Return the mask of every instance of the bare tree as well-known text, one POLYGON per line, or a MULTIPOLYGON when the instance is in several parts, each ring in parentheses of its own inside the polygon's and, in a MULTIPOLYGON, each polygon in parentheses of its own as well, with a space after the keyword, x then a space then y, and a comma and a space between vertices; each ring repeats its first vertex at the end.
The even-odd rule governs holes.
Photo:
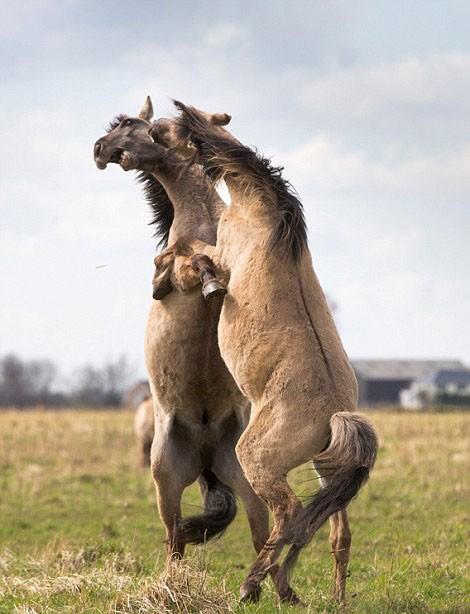
POLYGON ((21 407, 40 403, 49 404, 54 396, 51 390, 58 371, 50 360, 42 360, 24 361, 11 353, 0 360, 0 406, 7 406, 11 405, 21 407))
POLYGON ((74 405, 96 407, 102 406, 113 407, 123 404, 125 392, 128 388, 133 372, 125 356, 121 356, 117 360, 108 362, 101 368, 97 368, 91 365, 86 365, 78 369, 75 374, 69 391, 59 391, 53 387, 58 379, 58 371, 55 365, 49 360, 37 360, 25 361, 11 354, 0 358, 0 407, 12 406, 19 407, 25 407, 39 404, 49 406, 67 406, 74 405))
POLYGON ((51 389, 57 376, 57 367, 49 360, 34 360, 26 364, 26 373, 30 386, 32 396, 37 399, 37 402, 47 404, 51 401, 52 391, 51 389))
POLYGON ((114 362, 110 362, 106 364, 101 368, 97 368, 90 365, 86 365, 79 370, 76 376, 76 383, 74 389, 73 397, 75 404, 91 406, 119 406, 123 403, 125 391, 128 387, 132 371, 125 356, 122 356, 114 362))

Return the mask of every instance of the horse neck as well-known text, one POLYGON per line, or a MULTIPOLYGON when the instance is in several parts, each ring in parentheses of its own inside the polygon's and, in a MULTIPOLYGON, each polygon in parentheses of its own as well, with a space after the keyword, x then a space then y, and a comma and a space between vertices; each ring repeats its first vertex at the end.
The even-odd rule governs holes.
POLYGON ((162 183, 173 205, 174 211, 174 217, 170 232, 169 241, 170 245, 180 238, 198 239, 212 245, 216 244, 218 222, 225 206, 217 192, 204 175, 201 167, 192 165, 156 175, 157 179, 162 183))
POLYGON ((266 233, 271 232, 276 220, 276 210, 263 200, 263 195, 256 191, 251 189, 242 181, 237 178, 233 178, 228 176, 225 181, 230 197, 230 209, 239 222, 245 226, 244 231, 247 234, 252 234, 259 238, 266 233))

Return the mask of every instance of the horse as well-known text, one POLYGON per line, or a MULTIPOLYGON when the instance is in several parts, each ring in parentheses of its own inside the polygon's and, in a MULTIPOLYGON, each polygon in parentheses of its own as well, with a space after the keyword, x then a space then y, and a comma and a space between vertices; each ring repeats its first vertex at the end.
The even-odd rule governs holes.
POLYGON ((150 456, 151 448, 154 436, 154 420, 153 401, 151 397, 148 397, 139 404, 135 411, 134 418, 134 432, 138 456, 138 463, 141 468, 147 468, 150 464, 150 456))
POLYGON ((137 459, 139 467, 146 468, 150 465, 150 451, 154 433, 154 427, 153 404, 151 397, 150 387, 147 381, 138 381, 127 392, 125 396, 126 406, 134 412, 133 428, 137 451, 137 459))
MULTIPOLYGON (((146 195, 153 209, 158 236, 167 247, 155 260, 155 273, 153 281, 153 301, 148 321, 145 353, 154 407, 155 433, 151 451, 151 468, 156 487, 159 513, 166 530, 169 557, 182 558, 186 543, 201 543, 223 532, 235 516, 236 508, 234 492, 240 496, 246 510, 256 552, 260 552, 269 535, 269 515, 266 505, 256 494, 243 473, 235 452, 235 447, 247 423, 249 404, 223 362, 218 346, 217 331, 222 299, 221 285, 212 274, 206 288, 212 298, 208 302, 202 297, 198 278, 194 278, 191 261, 194 250, 215 243, 220 216, 227 208, 199 165, 191 165, 173 148, 175 133, 172 121, 163 118, 152 124, 153 109, 148 97, 138 117, 118 116, 111 122, 107 133, 94 144, 94 156, 97 167, 103 169, 110 163, 119 163, 127 170, 132 166, 126 152, 134 141, 144 142, 152 149, 152 165, 141 164, 140 180, 144 182, 146 195), (182 519, 180 502, 183 490, 198 478, 204 498, 204 513, 200 516, 182 519)), ((212 121, 226 124, 231 118, 213 115, 212 121)), ((278 568, 274 565, 269 571, 276 586, 278 568)))
MULTIPOLYGON (((292 544, 278 574, 281 600, 297 604, 299 599, 287 582, 300 552, 326 520, 330 518, 330 539, 334 556, 334 599, 344 603, 351 537, 346 507, 368 478, 375 461, 378 445, 376 431, 365 418, 357 413, 357 383, 312 264, 302 205, 289 183, 282 177, 282 169, 235 139, 221 124, 211 121, 209 114, 176 102, 180 114, 177 123, 179 150, 194 162, 201 162, 211 181, 225 180, 231 196, 231 204, 222 214, 219 221, 216 246, 207 245, 191 259, 195 275, 206 274, 212 265, 228 285, 219 320, 218 336, 221 355, 238 386, 251 403, 250 421, 236 445, 236 453, 245 474, 256 493, 266 502, 273 514, 273 527, 269 539, 258 555, 240 589, 242 601, 256 601, 260 598, 261 583, 278 559, 284 545, 292 544), (305 508, 287 483, 287 473, 310 460, 321 478, 321 487, 305 508)), ((126 166, 136 168, 152 164, 151 148, 141 140, 126 145, 126 166)))

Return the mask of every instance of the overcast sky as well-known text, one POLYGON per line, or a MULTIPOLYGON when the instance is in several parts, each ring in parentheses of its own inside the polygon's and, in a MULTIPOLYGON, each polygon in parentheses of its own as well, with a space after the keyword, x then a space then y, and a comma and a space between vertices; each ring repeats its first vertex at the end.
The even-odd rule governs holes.
POLYGON ((67 371, 88 360, 98 365, 125 352, 143 370, 143 336, 150 301, 155 245, 140 187, 116 166, 100 173, 94 165, 91 148, 107 123, 118 111, 136 115, 147 93, 153 97, 157 116, 169 115, 173 97, 211 111, 232 113, 232 131, 283 166, 304 202, 314 263, 324 288, 339 306, 337 321, 350 357, 432 358, 453 357, 470 361, 470 10, 469 2, 307 1, 150 1, 26 0, 2 4, 0 28, 1 76, 0 354, 12 351, 26 358, 50 357, 67 371))

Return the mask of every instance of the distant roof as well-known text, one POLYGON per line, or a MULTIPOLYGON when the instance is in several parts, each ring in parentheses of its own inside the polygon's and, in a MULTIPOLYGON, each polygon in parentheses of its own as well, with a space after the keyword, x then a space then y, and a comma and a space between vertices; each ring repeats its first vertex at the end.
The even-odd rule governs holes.
POLYGON ((370 380, 414 380, 422 377, 430 373, 442 370, 463 370, 464 366, 461 361, 457 360, 352 360, 352 364, 358 377, 370 380))
POLYGON ((438 385, 444 385, 451 384, 470 385, 470 369, 463 368, 461 369, 440 369, 425 375, 418 379, 419 383, 432 383, 438 385))

